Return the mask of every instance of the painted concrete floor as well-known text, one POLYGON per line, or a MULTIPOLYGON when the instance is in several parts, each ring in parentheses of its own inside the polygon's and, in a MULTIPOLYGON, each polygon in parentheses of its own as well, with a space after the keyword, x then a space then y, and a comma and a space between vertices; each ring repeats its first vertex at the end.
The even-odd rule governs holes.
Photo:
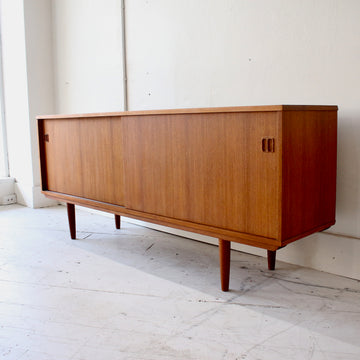
POLYGON ((77 210, 78 240, 71 240, 68 231, 65 206, 34 210, 16 205, 0 207, 0 359, 45 360, 179 359, 183 360, 200 359, 212 360, 317 359, 325 360, 342 359, 360 359, 360 282, 279 262, 275 272, 266 271, 266 259, 237 252, 232 253, 230 292, 224 293, 220 291, 217 247, 170 235, 123 222, 121 230, 116 230, 112 218, 77 210))

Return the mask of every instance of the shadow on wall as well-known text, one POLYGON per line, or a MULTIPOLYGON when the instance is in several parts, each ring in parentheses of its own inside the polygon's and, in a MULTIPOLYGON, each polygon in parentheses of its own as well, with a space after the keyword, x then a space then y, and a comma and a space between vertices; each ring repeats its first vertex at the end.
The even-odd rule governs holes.
POLYGON ((359 220, 360 216, 360 144, 359 140, 360 132, 360 120, 358 115, 350 116, 342 116, 340 109, 339 111, 338 134, 337 187, 337 204, 336 225, 331 228, 329 232, 360 238, 360 224, 359 220))

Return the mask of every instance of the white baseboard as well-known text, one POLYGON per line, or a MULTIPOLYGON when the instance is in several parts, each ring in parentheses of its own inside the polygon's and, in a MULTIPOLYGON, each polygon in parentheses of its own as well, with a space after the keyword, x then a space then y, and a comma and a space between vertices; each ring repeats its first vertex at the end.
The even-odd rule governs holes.
MULTIPOLYGON (((325 232, 317 233, 296 241, 277 251, 277 260, 342 276, 360 280, 360 262, 358 257, 360 253, 360 239, 339 234, 332 233, 330 229, 325 232)), ((137 220, 130 218, 122 217, 122 221, 131 223, 157 230, 211 244, 218 245, 218 239, 194 233, 159 225, 137 220)), ((237 243, 232 242, 232 249, 243 252, 265 257, 267 255, 266 250, 237 243)), ((107 216, 114 216, 111 214, 90 209, 86 210, 107 216)))
POLYGON ((41 208, 45 207, 54 206, 58 204, 59 202, 56 200, 50 199, 46 197, 41 192, 41 186, 34 186, 32 190, 33 190, 33 208, 41 208))
POLYGON ((41 192, 41 186, 36 186, 15 182, 15 192, 17 196, 17 202, 18 204, 33 208, 37 208, 53 206, 58 204, 58 201, 46 198, 41 192))
MULTIPOLYGON (((334 274, 360 280, 360 262, 358 256, 360 253, 360 239, 331 233, 329 230, 325 232, 317 233, 296 241, 277 251, 277 260, 310 268, 334 274)), ((193 233, 144 222, 124 217, 123 220, 132 223, 158 230, 204 242, 217 245, 218 239, 193 233)), ((260 256, 266 256, 267 252, 263 249, 232 242, 232 249, 235 250, 260 256)))

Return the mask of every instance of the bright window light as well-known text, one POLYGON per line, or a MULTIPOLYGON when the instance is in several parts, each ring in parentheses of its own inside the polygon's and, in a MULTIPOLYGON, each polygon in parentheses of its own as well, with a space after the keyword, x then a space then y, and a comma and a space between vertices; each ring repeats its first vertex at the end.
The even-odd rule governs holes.
POLYGON ((6 131, 5 118, 4 105, 3 82, 2 51, 1 36, 0 32, 0 177, 8 177, 9 173, 7 155, 7 150, 6 131))

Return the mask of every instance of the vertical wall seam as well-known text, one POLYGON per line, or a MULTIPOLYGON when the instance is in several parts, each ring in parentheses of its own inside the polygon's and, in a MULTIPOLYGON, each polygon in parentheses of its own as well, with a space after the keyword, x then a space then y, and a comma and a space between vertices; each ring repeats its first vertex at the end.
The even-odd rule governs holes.
POLYGON ((126 42, 126 21, 125 4, 125 0, 121 0, 121 10, 122 42, 122 53, 123 75, 123 101, 124 111, 128 111, 128 89, 127 68, 127 63, 126 42))

